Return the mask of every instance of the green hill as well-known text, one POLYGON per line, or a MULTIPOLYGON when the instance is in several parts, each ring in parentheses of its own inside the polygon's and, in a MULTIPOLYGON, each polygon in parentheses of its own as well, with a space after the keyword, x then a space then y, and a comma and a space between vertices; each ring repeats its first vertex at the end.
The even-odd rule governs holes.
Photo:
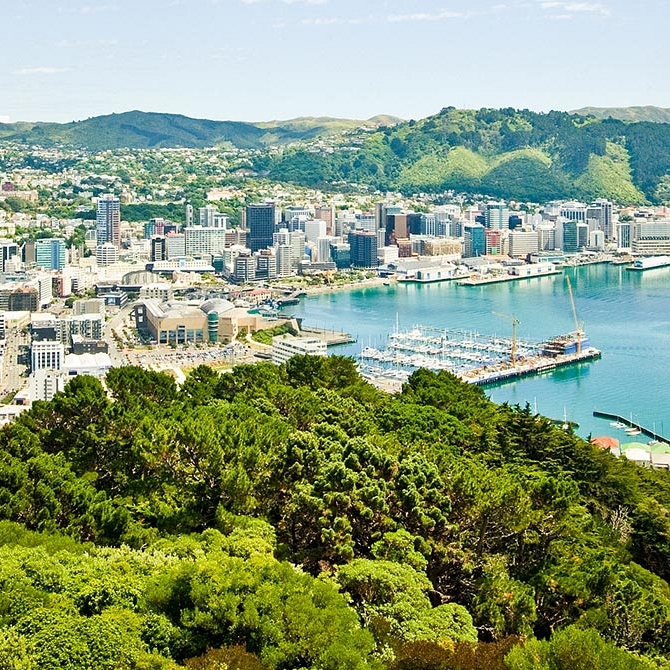
POLYGON ((228 143, 240 149, 259 149, 272 144, 283 144, 337 134, 364 126, 372 128, 388 124, 393 117, 382 117, 365 121, 319 117, 307 117, 285 121, 276 121, 256 123, 196 119, 181 115, 135 111, 106 115, 66 124, 46 123, 28 123, 0 124, 0 140, 9 140, 32 144, 60 144, 86 148, 94 151, 123 148, 160 148, 175 147, 204 148, 228 143))
POLYGON ((658 201, 658 194, 668 191, 660 187, 670 173, 670 124, 644 122, 627 123, 613 119, 602 120, 554 111, 544 114, 524 110, 502 109, 461 110, 446 107, 440 113, 422 120, 402 123, 358 136, 357 142, 343 142, 333 150, 316 153, 313 148, 291 148, 262 164, 271 178, 293 181, 303 184, 326 186, 329 181, 346 181, 368 184, 380 190, 398 190, 405 193, 454 191, 533 201, 570 197, 588 199, 597 195, 628 204, 658 201))
POLYGON ((629 107, 585 107, 571 112, 583 116, 593 116, 600 119, 605 119, 610 118, 630 122, 639 122, 670 123, 670 108, 664 108, 653 106, 633 106, 629 107))

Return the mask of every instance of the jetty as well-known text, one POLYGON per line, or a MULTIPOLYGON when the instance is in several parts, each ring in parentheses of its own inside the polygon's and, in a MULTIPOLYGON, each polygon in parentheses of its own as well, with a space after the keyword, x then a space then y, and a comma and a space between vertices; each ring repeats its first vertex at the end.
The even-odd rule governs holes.
POLYGON ((650 429, 638 423, 619 415, 597 410, 593 410, 593 417, 610 420, 628 428, 632 428, 640 431, 640 433, 656 441, 670 443, 670 438, 664 436, 654 430, 650 429))

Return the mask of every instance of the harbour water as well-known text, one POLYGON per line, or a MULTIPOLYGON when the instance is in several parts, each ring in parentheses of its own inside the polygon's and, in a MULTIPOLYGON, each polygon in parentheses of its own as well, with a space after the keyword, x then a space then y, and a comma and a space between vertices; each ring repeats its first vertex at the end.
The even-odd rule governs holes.
POLYGON ((670 266, 639 273, 627 272, 623 266, 600 264, 565 269, 564 274, 522 281, 473 287, 458 286, 453 282, 433 284, 400 284, 347 291, 336 291, 306 298, 289 310, 308 325, 347 331, 356 337, 357 343, 333 349, 336 353, 355 356, 366 346, 384 348, 390 333, 397 328, 407 330, 418 324, 440 328, 458 328, 489 335, 511 337, 511 323, 497 314, 513 316, 519 320, 518 339, 537 342, 575 329, 565 277, 570 276, 579 320, 583 325, 592 345, 602 351, 602 359, 484 389, 494 402, 529 405, 545 416, 560 419, 564 417, 579 424, 578 435, 609 435, 625 442, 633 439, 607 421, 593 417, 594 409, 625 416, 670 438, 670 266))

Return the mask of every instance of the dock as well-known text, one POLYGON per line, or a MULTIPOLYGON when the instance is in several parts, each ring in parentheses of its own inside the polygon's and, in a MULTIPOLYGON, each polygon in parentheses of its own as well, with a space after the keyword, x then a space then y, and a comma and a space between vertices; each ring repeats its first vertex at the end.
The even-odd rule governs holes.
POLYGON ((640 433, 656 441, 670 443, 670 438, 664 436, 654 430, 651 430, 638 423, 619 415, 611 413, 594 410, 592 415, 595 417, 617 422, 629 428, 633 428, 640 431, 640 433))

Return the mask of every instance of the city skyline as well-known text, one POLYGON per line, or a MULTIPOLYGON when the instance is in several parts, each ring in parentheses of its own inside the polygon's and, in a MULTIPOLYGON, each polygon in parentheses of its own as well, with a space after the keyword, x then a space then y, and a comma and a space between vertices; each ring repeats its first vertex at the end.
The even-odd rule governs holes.
POLYGON ((661 86, 665 76, 660 30, 667 22, 669 9, 649 1, 632 5, 621 0, 588 1, 562 0, 514 0, 506 3, 454 0, 446 5, 436 0, 374 0, 363 5, 349 0, 177 0, 171 2, 116 0, 53 4, 43 0, 27 0, 4 9, 5 25, 14 28, 4 34, 4 67, 0 73, 0 121, 69 121, 134 109, 182 114, 198 118, 256 121, 314 115, 365 119, 377 114, 390 114, 405 118, 423 118, 444 108, 513 107, 544 111, 592 106, 670 105, 670 93, 661 86))

